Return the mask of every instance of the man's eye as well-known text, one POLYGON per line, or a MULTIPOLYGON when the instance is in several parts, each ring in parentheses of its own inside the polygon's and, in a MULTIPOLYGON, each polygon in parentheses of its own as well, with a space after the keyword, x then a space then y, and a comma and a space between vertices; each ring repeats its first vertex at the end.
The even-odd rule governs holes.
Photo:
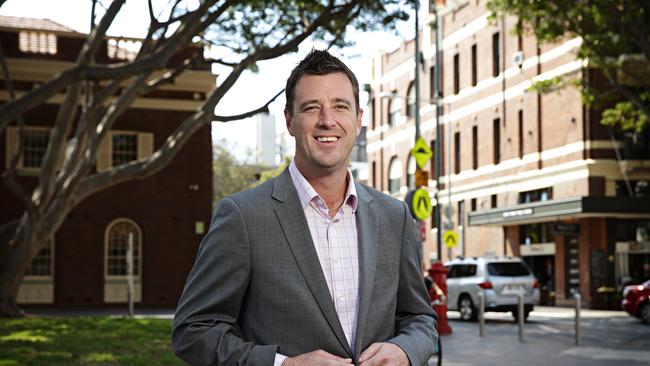
POLYGON ((339 104, 334 107, 338 110, 340 110, 344 111, 349 109, 348 105, 344 104, 339 104))
POLYGON ((311 105, 312 106, 307 106, 303 108, 303 111, 307 112, 316 110, 317 108, 317 106, 311 105))

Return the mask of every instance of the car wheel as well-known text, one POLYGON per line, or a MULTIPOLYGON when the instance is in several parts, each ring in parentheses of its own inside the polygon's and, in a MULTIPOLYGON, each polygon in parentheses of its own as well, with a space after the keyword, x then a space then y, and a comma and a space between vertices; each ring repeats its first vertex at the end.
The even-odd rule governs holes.
POLYGON ((476 320, 477 316, 477 311, 473 304, 472 299, 467 295, 462 295, 458 303, 458 309, 460 313, 460 319, 465 321, 476 320))
POLYGON ((640 319, 646 324, 650 324, 650 303, 646 303, 642 305, 641 304, 641 309, 639 311, 640 319))
MULTIPOLYGON (((512 314, 515 320, 515 322, 518 322, 518 311, 513 309, 512 314)), ((530 311, 524 311, 524 322, 526 322, 527 321, 530 314, 530 311)))

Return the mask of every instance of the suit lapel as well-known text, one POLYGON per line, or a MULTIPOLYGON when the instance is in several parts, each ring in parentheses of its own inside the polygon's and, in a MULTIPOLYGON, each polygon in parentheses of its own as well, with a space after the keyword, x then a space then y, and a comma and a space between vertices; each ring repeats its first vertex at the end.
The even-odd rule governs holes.
POLYGON ((287 168, 274 182, 273 197, 277 202, 274 207, 275 213, 285 235, 293 255, 310 290, 317 302, 319 307, 339 341, 351 358, 352 355, 333 303, 319 260, 299 198, 287 168))
POLYGON ((355 348, 355 356, 357 356, 364 350, 361 349, 364 333, 364 327, 370 306, 372 291, 374 283, 378 251, 379 229, 377 214, 377 210, 372 210, 372 197, 368 191, 360 184, 356 184, 358 199, 358 205, 356 214, 356 218, 358 235, 360 274, 359 304, 357 320, 355 348))

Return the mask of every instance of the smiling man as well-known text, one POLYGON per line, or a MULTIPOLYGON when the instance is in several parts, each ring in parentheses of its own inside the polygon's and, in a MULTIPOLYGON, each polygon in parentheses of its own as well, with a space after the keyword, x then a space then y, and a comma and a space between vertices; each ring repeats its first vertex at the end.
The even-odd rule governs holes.
POLYGON ((356 78, 346 65, 326 51, 314 50, 293 70, 287 82, 285 115, 287 128, 296 141, 295 159, 281 175, 255 188, 222 200, 216 211, 209 231, 202 243, 179 303, 174 321, 173 342, 175 353, 191 365, 426 365, 436 342, 435 319, 420 272, 420 248, 414 224, 404 203, 355 182, 348 168, 349 156, 361 127, 362 112, 359 106, 359 86, 356 78))

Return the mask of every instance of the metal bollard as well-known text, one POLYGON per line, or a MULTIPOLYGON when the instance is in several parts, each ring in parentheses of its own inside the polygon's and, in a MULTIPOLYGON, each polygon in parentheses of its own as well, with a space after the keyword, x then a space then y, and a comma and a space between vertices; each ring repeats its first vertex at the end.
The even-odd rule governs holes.
POLYGON ((575 346, 579 346, 581 342, 580 319, 581 300, 581 296, 579 292, 575 291, 573 295, 575 299, 575 346))
POLYGON ((485 334, 485 297, 483 291, 478 292, 479 300, 479 336, 484 338, 485 334))
POLYGON ((518 315, 519 335, 519 341, 522 342, 524 341, 524 294, 520 292, 517 296, 518 298, 518 315))

